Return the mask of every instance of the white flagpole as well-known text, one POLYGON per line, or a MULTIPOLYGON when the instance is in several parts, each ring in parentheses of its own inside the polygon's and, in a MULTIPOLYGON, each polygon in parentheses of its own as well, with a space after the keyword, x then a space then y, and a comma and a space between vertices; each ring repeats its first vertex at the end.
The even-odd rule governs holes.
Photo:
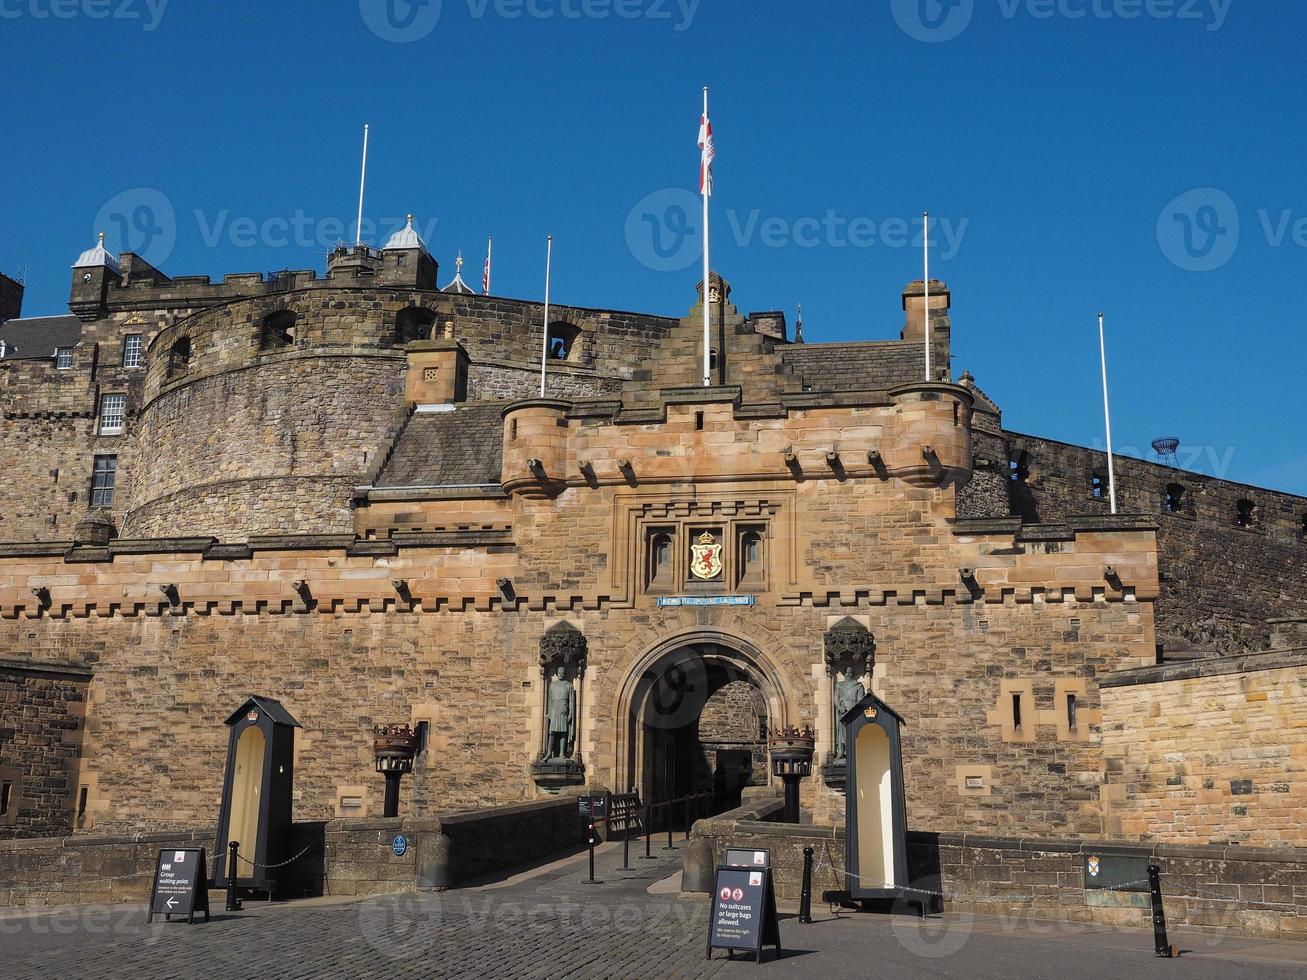
POLYGON ((705 387, 710 386, 711 380, 710 345, 711 341, 709 293, 710 289, 709 216, 709 197, 710 179, 708 170, 707 147, 709 118, 708 113, 708 86, 703 88, 703 120, 705 145, 701 150, 701 174, 703 205, 703 312, 704 322, 703 353, 703 383, 705 387))
POLYGON ((925 378, 927 382, 931 381, 931 364, 930 319, 929 302, 930 298, 929 273, 929 212, 923 212, 923 281, 924 291, 923 332, 925 340, 925 378))
POLYGON ((542 332, 542 351, 541 368, 540 397, 544 399, 546 392, 546 369, 548 354, 549 332, 549 310, 552 244, 552 234, 547 238, 547 255, 544 309, 544 322, 542 332))
POLYGON ((490 295, 491 279, 491 269, 492 247, 493 237, 488 237, 487 255, 486 259, 485 278, 484 286, 483 290, 485 295, 490 295))
POLYGON ((364 191, 366 174, 369 126, 365 123, 364 132, 363 150, 358 209, 358 219, 356 229, 356 246, 361 244, 361 233, 364 199, 364 191))
POLYGON ((1107 454, 1110 506, 1110 511, 1114 516, 1117 512, 1117 506, 1114 470, 1107 373, 1104 332, 1104 315, 1100 312, 1098 316, 1100 339, 1100 356, 1102 368, 1103 391, 1107 448, 1107 454))

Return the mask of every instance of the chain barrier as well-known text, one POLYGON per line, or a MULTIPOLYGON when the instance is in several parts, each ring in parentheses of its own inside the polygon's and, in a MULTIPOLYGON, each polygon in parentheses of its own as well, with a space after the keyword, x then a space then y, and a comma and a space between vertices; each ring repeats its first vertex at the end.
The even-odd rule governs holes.
POLYGON ((265 863, 252 861, 237 852, 238 859, 253 867, 268 869, 272 869, 288 865, 299 859, 316 845, 317 841, 312 841, 298 853, 287 860, 275 863, 265 863))

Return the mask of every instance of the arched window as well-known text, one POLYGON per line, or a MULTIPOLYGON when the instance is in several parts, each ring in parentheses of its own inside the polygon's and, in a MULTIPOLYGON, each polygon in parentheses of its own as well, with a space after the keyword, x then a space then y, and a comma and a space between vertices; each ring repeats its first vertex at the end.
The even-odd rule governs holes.
POLYGON ((408 307, 397 314, 395 324, 395 344, 402 345, 419 340, 432 339, 436 316, 433 311, 419 307, 408 307))
POLYGON ((191 355, 191 344, 188 337, 183 336, 176 339, 169 350, 167 373, 170 378, 188 372, 191 355))
POLYGON ((1184 509, 1185 487, 1177 483, 1171 483, 1165 488, 1163 500, 1163 508, 1166 513, 1181 513, 1184 509))
POLYGON ((709 367, 710 371, 716 371, 718 367, 718 349, 712 348, 709 353, 709 367))
POLYGON ((293 346, 295 339, 295 328, 297 317, 295 312, 290 310, 277 310, 265 317, 262 325, 260 337, 260 350, 273 350, 293 346))
POLYGON ((555 360, 570 360, 577 347, 576 341, 580 333, 579 328, 564 322, 555 322, 550 325, 548 335, 547 348, 548 358, 555 360))
POLYGON ((1256 520, 1256 509, 1255 504, 1252 500, 1246 499, 1242 499, 1236 502, 1236 525, 1240 527, 1249 528, 1254 527, 1256 520))
POLYGON ((1090 480, 1091 495, 1096 499, 1103 499, 1108 496, 1108 481, 1104 472, 1100 470, 1095 470, 1091 473, 1090 480))
POLYGON ((738 557, 739 569, 739 582, 742 587, 751 587, 762 588, 764 584, 765 559, 763 534, 759 528, 745 528, 740 532, 738 557))

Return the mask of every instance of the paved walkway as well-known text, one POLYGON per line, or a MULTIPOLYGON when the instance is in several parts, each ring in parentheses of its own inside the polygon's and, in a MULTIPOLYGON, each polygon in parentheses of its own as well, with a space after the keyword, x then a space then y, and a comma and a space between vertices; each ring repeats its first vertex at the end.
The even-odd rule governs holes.
POLYGON ((775 963, 769 950, 762 966, 717 953, 705 960, 707 901, 681 899, 671 878, 679 868, 679 840, 674 853, 655 848, 653 861, 632 858, 633 871, 621 872, 621 848, 607 844, 598 855, 598 885, 587 884, 585 854, 445 894, 350 900, 321 899, 270 905, 251 901, 240 914, 216 910, 210 924, 145 923, 142 908, 121 906, 0 914, 0 977, 7 978, 258 978, 631 977, 781 976, 784 980, 872 976, 987 978, 1050 977, 1067 980, 1128 976, 1225 980, 1302 977, 1307 973, 1307 946, 1184 933, 1171 936, 1187 952, 1178 962, 1154 959, 1151 933, 950 914, 925 920, 813 910, 818 922, 803 927, 782 910, 783 959, 775 963))

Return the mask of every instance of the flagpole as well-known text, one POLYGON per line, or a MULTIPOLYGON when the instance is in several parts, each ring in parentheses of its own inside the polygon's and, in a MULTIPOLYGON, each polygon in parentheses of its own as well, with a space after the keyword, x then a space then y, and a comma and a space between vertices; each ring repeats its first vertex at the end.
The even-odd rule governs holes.
MULTIPOLYGON (((706 388, 711 384, 711 370, 710 349, 711 341, 709 296, 710 290, 709 209, 710 176, 707 169, 710 165, 707 160, 707 144, 701 151, 701 176, 703 204, 703 233, 704 237, 703 260, 703 314, 704 320, 703 373, 703 383, 706 388)), ((708 86, 703 88, 703 116, 706 142, 708 138, 707 128, 709 124, 708 109, 708 86)))
POLYGON ((923 332, 925 339, 925 378, 927 382, 931 381, 931 355, 929 307, 930 294, 929 277, 929 212, 923 212, 923 281, 924 291, 923 332))
POLYGON ((361 231, 364 201, 364 191, 366 176, 369 126, 365 123, 364 132, 363 150, 358 209, 358 219, 356 229, 356 246, 361 244, 361 231))
POLYGON ((1100 357, 1102 369, 1103 392, 1107 446, 1108 479, 1109 483, 1110 511, 1114 516, 1117 512, 1117 506, 1114 470, 1107 373, 1104 332, 1104 315, 1100 312, 1098 317, 1100 340, 1100 357))
POLYGON ((486 262, 483 286, 483 291, 484 295, 490 295, 491 273, 492 244, 493 240, 492 236, 488 236, 488 241, 486 262))
POLYGON ((544 399, 546 392, 546 367, 548 354, 549 332, 549 312, 552 242, 552 235, 548 235, 547 243, 546 283, 545 288, 543 337, 542 342, 540 397, 544 399))

